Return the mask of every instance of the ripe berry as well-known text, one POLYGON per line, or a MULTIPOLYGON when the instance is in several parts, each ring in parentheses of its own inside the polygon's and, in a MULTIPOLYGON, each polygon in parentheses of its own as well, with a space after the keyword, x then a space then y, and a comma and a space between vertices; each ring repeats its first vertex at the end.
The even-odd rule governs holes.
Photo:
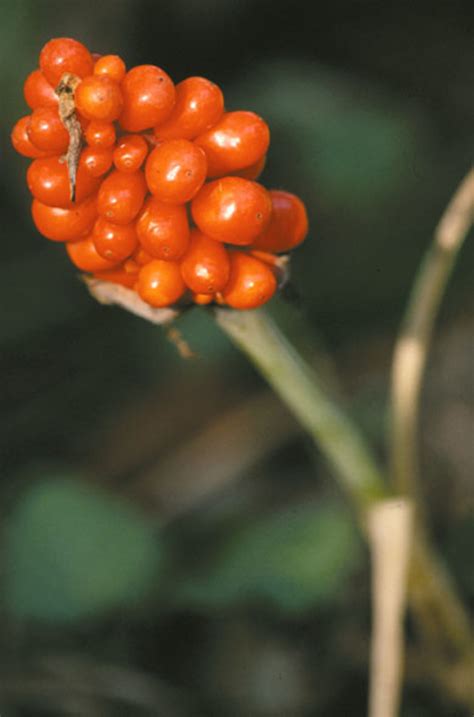
POLYGON ((99 217, 95 223, 92 237, 97 251, 101 256, 110 261, 120 262, 131 256, 137 247, 138 243, 138 239, 136 231, 135 223, 123 225, 114 224, 105 220, 103 217, 99 217))
POLYGON ((213 302, 214 298, 215 297, 211 294, 200 294, 196 293, 192 295, 192 300, 196 305, 200 305, 202 306, 207 305, 213 302))
POLYGON ((32 214, 35 225, 39 232, 52 241, 64 242, 65 241, 74 241, 86 236, 90 233, 92 227, 97 216, 96 201, 96 196, 92 196, 80 204, 69 209, 48 206, 34 199, 32 205, 32 214))
POLYGON ((156 259, 145 265, 138 274, 137 291, 140 297, 146 302, 154 307, 160 308, 169 306, 175 303, 183 294, 186 288, 181 276, 179 264, 175 262, 156 259))
POLYGON ((88 123, 84 133, 85 139, 89 146, 104 148, 112 147, 115 143, 116 138, 115 125, 111 122, 104 122, 93 120, 88 123))
POLYGON ((193 139, 216 123, 222 116, 224 109, 224 100, 222 92, 216 84, 202 77, 190 77, 176 85, 176 102, 172 112, 166 122, 157 126, 154 131, 157 138, 165 140, 176 139, 193 139))
POLYGON ((253 247, 260 250, 274 252, 283 252, 291 250, 298 245, 305 239, 308 229, 308 220, 306 210, 302 201, 296 195, 280 190, 273 190, 269 192, 272 203, 272 217, 266 230, 255 240, 253 247))
POLYGON ((35 109, 41 106, 46 106, 57 107, 58 103, 58 97, 55 93, 54 89, 49 83, 41 71, 38 69, 30 73, 25 81, 23 89, 25 100, 31 109, 35 109))
POLYGON ((233 172, 233 176, 237 176, 254 181, 257 180, 262 173, 265 167, 266 163, 266 154, 261 159, 252 165, 243 169, 233 172))
POLYGON ((104 176, 110 169, 113 162, 113 148, 86 147, 81 154, 80 162, 91 176, 96 177, 104 176))
POLYGON ((116 168, 123 172, 134 172, 140 169, 148 153, 149 146, 145 139, 139 134, 125 135, 120 139, 114 151, 113 160, 116 168))
POLYGON ((270 135, 268 126, 262 118, 252 112, 242 111, 225 113, 220 121, 196 139, 196 143, 204 149, 208 160, 208 176, 213 177, 225 175, 250 166, 259 161, 267 152, 270 140, 270 135))
POLYGON ((222 293, 222 298, 225 304, 235 309, 253 309, 266 303, 273 295, 277 288, 277 283, 273 272, 267 265, 243 252, 235 251, 230 253, 230 275, 228 283, 222 293))
POLYGON ((195 228, 191 233, 190 245, 181 262, 181 272, 186 285, 194 292, 198 294, 213 294, 218 291, 222 291, 226 285, 229 278, 230 264, 228 253, 223 244, 208 237, 195 228))
POLYGON ((142 172, 137 172, 128 174, 116 171, 113 171, 103 182, 99 190, 97 207, 98 213, 106 219, 118 224, 128 224, 134 219, 141 209, 145 196, 147 188, 144 176, 142 172))
POLYGON ((117 268, 96 272, 94 274, 94 278, 104 281, 118 284, 130 289, 134 289, 138 276, 127 273, 124 269, 117 267, 117 268))
MULTIPOLYGON (((59 156, 36 159, 30 165, 27 172, 27 186, 34 197, 44 204, 53 207, 70 208, 73 204, 70 197, 70 183, 67 165, 59 156)), ((78 169, 76 184, 75 202, 79 203, 98 190, 100 179, 91 176, 81 164, 78 169)))
POLYGON ((126 66, 122 59, 116 55, 105 55, 96 60, 94 67, 94 75, 100 76, 105 75, 116 82, 120 83, 126 75, 126 66))
POLYGON ((82 240, 67 243, 66 249, 70 259, 76 267, 83 271, 93 273, 114 268, 117 262, 107 260, 98 254, 92 238, 90 236, 82 240))
POLYGON ((86 118, 90 120, 97 120, 103 122, 112 122, 118 118, 122 110, 123 104, 122 93, 119 84, 106 75, 90 75, 83 80, 77 87, 75 91, 75 101, 76 109, 86 118))
POLYGON ((192 215, 195 222, 202 232, 214 239, 231 244, 244 245, 251 244, 268 225, 271 213, 271 201, 267 191, 258 183, 237 177, 226 177, 209 183, 204 186, 192 202, 192 215))
POLYGON ((64 73, 71 73, 82 78, 88 75, 92 74, 94 63, 92 56, 88 49, 82 43, 70 38, 57 38, 49 41, 41 50, 39 61, 40 67, 48 82, 54 87, 56 87, 64 73))
POLYGON ((177 139, 164 142, 153 149, 146 162, 145 173, 147 184, 150 191, 158 199, 164 202, 181 204, 191 200, 197 193, 205 181, 207 168, 206 156, 203 150, 187 140, 181 140, 177 139))
POLYGON ((137 132, 151 128, 167 119, 172 111, 175 100, 175 89, 172 80, 161 68, 151 65, 141 65, 132 69, 126 74, 121 86, 124 100, 124 108, 119 120, 124 130, 128 132, 137 132))
POLYGON ((174 205, 162 203, 154 197, 150 197, 147 201, 137 221, 137 232, 140 243, 144 250, 154 257, 165 260, 179 260, 188 248, 190 232, 186 209, 183 205, 174 205))
POLYGON ((41 150, 32 144, 27 131, 30 123, 30 114, 18 120, 11 133, 11 139, 14 149, 21 155, 31 158, 37 158, 51 155, 52 153, 41 150))
POLYGON ((69 140, 69 135, 66 129, 60 120, 57 108, 51 107, 39 107, 33 111, 27 130, 28 135, 32 143, 37 147, 42 150, 59 154, 67 151, 69 140))

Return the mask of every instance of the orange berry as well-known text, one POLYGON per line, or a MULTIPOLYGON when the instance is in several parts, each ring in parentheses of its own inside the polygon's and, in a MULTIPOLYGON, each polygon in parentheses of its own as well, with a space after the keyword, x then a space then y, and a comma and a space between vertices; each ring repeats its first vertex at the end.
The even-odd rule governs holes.
POLYGON ((270 139, 270 134, 268 126, 264 120, 253 112, 241 111, 225 113, 220 120, 210 130, 198 136, 195 143, 205 151, 208 161, 208 177, 215 177, 229 174, 241 169, 247 168, 261 160, 268 150, 270 139))
POLYGON ((27 131, 29 126, 31 117, 27 115, 16 122, 11 133, 11 141, 14 148, 21 155, 31 158, 36 158, 49 156, 53 153, 38 149, 31 141, 27 131))
POLYGON ((82 78, 92 73, 94 62, 91 54, 87 48, 81 43, 76 40, 69 38, 56 38, 51 40, 42 48, 39 60, 40 68, 49 83, 54 87, 56 87, 64 73, 71 73, 82 78))
POLYGON ((93 273, 110 269, 116 266, 117 262, 107 260, 98 254, 93 240, 90 236, 79 241, 71 242, 67 243, 66 249, 70 259, 76 267, 83 271, 93 273))
POLYGON ((116 137, 115 125, 111 122, 103 122, 95 120, 91 120, 87 125, 84 132, 86 142, 90 146, 104 148, 112 147, 115 143, 116 137))
POLYGON ((113 148, 87 147, 81 153, 80 163, 91 176, 96 177, 101 177, 109 171, 113 162, 113 148))
POLYGON ((163 202, 181 204, 191 200, 197 193, 205 181, 207 168, 206 156, 203 150, 187 140, 176 139, 164 142, 153 149, 146 162, 145 173, 147 184, 150 191, 158 199, 163 202))
POLYGON ((228 253, 223 244, 208 237, 195 228, 191 233, 191 238, 189 247, 181 262, 181 272, 186 285, 194 292, 200 294, 213 294, 224 289, 229 278, 230 264, 228 253))
POLYGON ((296 195, 280 190, 271 190, 269 194, 272 202, 272 216, 269 224, 265 231, 256 239, 252 246, 256 249, 273 252, 283 252, 291 250, 304 240, 308 231, 308 220, 305 205, 296 195))
POLYGON ((53 152, 57 154, 66 152, 69 144, 69 135, 66 129, 60 120, 57 107, 39 107, 33 111, 27 129, 28 135, 32 143, 40 149, 49 152, 53 152))
POLYGON ((115 170, 105 178, 99 190, 97 208, 99 214, 109 221, 119 224, 129 224, 138 214, 143 204, 147 188, 143 172, 128 173, 128 174, 115 170))
POLYGON ((106 221, 103 217, 99 217, 95 223, 93 231, 93 240, 98 253, 107 260, 112 261, 122 261, 131 256, 137 247, 138 243, 138 239, 136 231, 135 223, 120 225, 106 221))
POLYGON ((96 60, 94 67, 94 74, 100 76, 105 75, 116 82, 120 83, 126 75, 126 66, 122 59, 116 55, 105 55, 96 60))
POLYGON ((69 209, 48 206, 36 199, 33 200, 32 207, 32 214, 35 225, 39 232, 47 238, 53 241, 61 242, 78 240, 88 235, 92 227, 97 216, 97 210, 96 205, 97 201, 96 196, 92 196, 80 204, 69 209))
POLYGON ((50 83, 46 79, 41 70, 37 69, 28 75, 23 88, 25 100, 28 105, 31 109, 35 109, 41 106, 48 106, 57 107, 58 103, 58 97, 50 83))
POLYGON ((253 309, 265 304, 274 294, 277 288, 277 281, 271 269, 264 263, 242 252, 235 251, 230 253, 230 275, 228 283, 222 293, 222 298, 225 304, 235 309, 253 309))
MULTIPOLYGON (((61 157, 56 156, 52 157, 35 159, 30 165, 27 172, 27 186, 34 197, 44 204, 53 207, 69 208, 75 206, 70 197, 70 184, 67 164, 61 157)), ((80 203, 97 190, 101 180, 89 174, 81 163, 77 171, 75 203, 80 203)))
POLYGON ((141 268, 139 274, 136 288, 139 295, 144 301, 154 307, 160 308, 170 306, 180 299, 186 289, 184 282, 181 276, 179 264, 172 261, 166 261, 155 259, 141 268))
POLYGON ((146 202, 137 222, 137 232, 140 243, 144 250, 154 257, 165 260, 179 260, 188 248, 190 232, 186 209, 183 205, 164 204, 152 196, 146 202))
POLYGON ((133 68, 126 74, 121 86, 124 100, 124 108, 119 120, 124 130, 128 132, 137 132, 151 128, 167 119, 172 111, 175 101, 175 89, 172 80, 161 68, 151 65, 142 65, 133 68))
POLYGON ((269 223, 271 212, 271 201, 267 191, 260 184, 238 177, 229 176, 206 184, 192 201, 192 215, 195 222, 202 232, 212 238, 227 243, 241 245, 252 244, 269 223))
POLYGON ((119 84, 106 75, 91 75, 82 80, 75 91, 75 102, 76 108, 86 119, 104 122, 112 122, 118 118, 122 110, 123 104, 123 99, 121 90, 119 84))
POLYGON ((149 146, 145 139, 140 134, 134 134, 121 137, 114 151, 114 155, 113 160, 116 168, 123 172, 135 172, 141 167, 148 153, 149 146))
POLYGON ((189 77, 176 85, 176 101, 172 113, 166 121, 156 127, 154 131, 157 138, 165 140, 176 139, 194 139, 200 134, 215 124, 222 116, 224 109, 224 100, 222 92, 216 84, 202 77, 189 77))

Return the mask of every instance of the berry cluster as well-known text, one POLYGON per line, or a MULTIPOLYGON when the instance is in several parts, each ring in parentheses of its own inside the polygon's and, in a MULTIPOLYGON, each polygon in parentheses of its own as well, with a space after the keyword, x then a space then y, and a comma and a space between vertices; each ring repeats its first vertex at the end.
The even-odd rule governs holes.
POLYGON ((267 190, 255 181, 263 169, 270 138, 267 123, 251 111, 225 111, 223 94, 218 86, 203 77, 189 77, 175 86, 164 70, 150 64, 128 69, 117 55, 95 56, 82 44, 74 39, 62 38, 50 40, 40 52, 39 67, 26 78, 23 94, 32 112, 18 121, 12 132, 12 144, 19 153, 33 160, 27 172, 27 184, 33 196, 32 213, 37 230, 50 240, 63 243, 74 266, 102 280, 118 283, 135 290, 148 305, 162 307, 183 303, 207 304, 215 302, 238 309, 252 309, 267 302, 277 290, 278 254, 287 252, 304 240, 308 227, 305 207, 299 198, 285 191, 267 190))

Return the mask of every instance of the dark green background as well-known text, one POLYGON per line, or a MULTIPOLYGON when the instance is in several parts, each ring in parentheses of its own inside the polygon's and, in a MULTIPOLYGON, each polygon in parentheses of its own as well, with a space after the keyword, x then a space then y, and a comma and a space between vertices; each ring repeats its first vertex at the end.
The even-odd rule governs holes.
MULTIPOLYGON (((261 112, 271 127, 272 143, 262 183, 299 193, 308 206, 312 226, 307 242, 294 254, 292 274, 297 304, 275 299, 270 310, 310 360, 322 345, 334 355, 343 398, 383 458, 387 384, 393 340, 416 268, 445 204, 472 161, 474 114, 474 10, 471 2, 417 2, 217 0, 54 2, 42 0, 0 0, 1 121, 0 404, 3 593, 0 662, 0 708, 2 715, 216 715, 278 717, 361 715, 365 712, 369 617, 367 556, 355 537, 351 518, 325 464, 246 361, 230 345, 204 310, 193 311, 177 323, 199 358, 183 362, 162 331, 116 309, 98 306, 86 293, 60 247, 38 236, 31 222, 25 176, 27 161, 12 151, 8 135, 16 119, 26 113, 21 84, 48 38, 72 35, 96 52, 121 54, 128 66, 152 62, 163 67, 176 82, 191 74, 206 76, 223 86, 227 108, 261 112)), ((436 538, 467 599, 473 599, 474 582, 466 567, 472 550, 470 421, 472 417, 472 247, 465 247, 443 307, 425 392, 422 435, 424 491, 436 538)), ((403 717, 452 717, 462 712, 415 671, 408 679, 403 717)))

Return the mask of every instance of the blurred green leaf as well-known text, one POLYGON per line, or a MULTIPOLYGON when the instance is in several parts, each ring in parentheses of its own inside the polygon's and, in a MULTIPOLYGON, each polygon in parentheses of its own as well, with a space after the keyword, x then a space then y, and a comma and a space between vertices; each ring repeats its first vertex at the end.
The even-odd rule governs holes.
POLYGON ((205 577, 183 583, 179 590, 179 599, 203 608, 226 605, 244 601, 268 600, 281 610, 290 613, 304 610, 316 605, 326 604, 340 593, 350 575, 359 563, 361 552, 356 530, 350 515, 340 506, 330 501, 318 504, 300 505, 255 521, 234 533, 224 544, 217 559, 205 577))
POLYGON ((140 597, 148 586, 160 562, 160 551, 150 526, 131 506, 68 477, 43 480, 23 494, 11 515, 7 526, 5 551, 6 555, 5 595, 8 608, 16 617, 49 620, 69 620, 92 615, 140 597))

